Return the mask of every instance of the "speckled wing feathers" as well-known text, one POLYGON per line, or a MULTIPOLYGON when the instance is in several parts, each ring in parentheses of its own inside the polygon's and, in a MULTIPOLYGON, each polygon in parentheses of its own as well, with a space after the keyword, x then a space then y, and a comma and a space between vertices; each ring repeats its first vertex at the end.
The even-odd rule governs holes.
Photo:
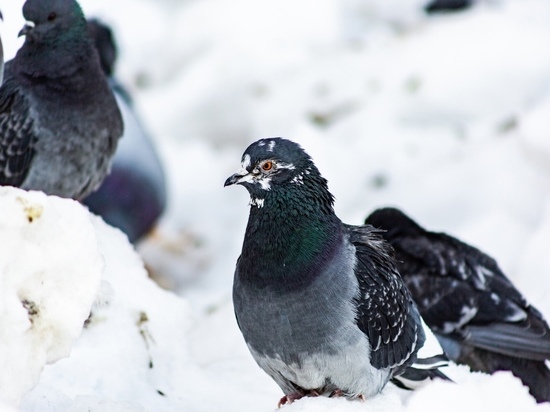
POLYGON ((444 234, 427 234, 423 237, 408 237, 392 240, 392 244, 403 259, 404 272, 409 275, 404 279, 412 292, 427 323, 437 332, 459 335, 470 344, 477 347, 511 356, 518 356, 536 360, 550 359, 550 334, 541 314, 527 303, 523 297, 505 276, 493 259, 475 249, 444 234))
POLYGON ((423 331, 419 327, 419 317, 417 313, 413 313, 414 304, 394 265, 387 245, 372 227, 366 226, 360 227, 346 226, 350 233, 350 239, 356 248, 357 264, 355 270, 359 283, 361 294, 357 301, 357 322, 360 329, 368 336, 371 346, 371 364, 377 368, 393 368, 400 365, 409 365, 414 361, 413 353, 424 341, 423 331))
POLYGON ((36 138, 32 131, 33 121, 30 115, 28 101, 19 91, 11 79, 4 83, 0 97, 0 185, 5 185, 20 186, 25 179, 29 170, 31 162, 35 153, 34 146, 36 138))

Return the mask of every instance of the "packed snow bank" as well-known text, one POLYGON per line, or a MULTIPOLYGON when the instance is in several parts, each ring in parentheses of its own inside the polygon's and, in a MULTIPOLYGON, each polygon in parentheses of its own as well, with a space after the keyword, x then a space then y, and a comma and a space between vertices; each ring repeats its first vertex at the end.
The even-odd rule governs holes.
POLYGON ((2 251, 0 258, 0 400, 17 406, 23 394, 35 385, 45 364, 53 363, 69 355, 73 342, 80 334, 97 292, 103 268, 103 261, 98 249, 94 229, 87 211, 75 201, 47 196, 40 192, 29 192, 9 187, 0 187, 0 243, 2 251))
MULTIPOLYGON (((189 357, 185 349, 186 335, 190 320, 188 307, 183 300, 168 292, 163 291, 148 279, 143 263, 126 238, 119 230, 110 227, 99 218, 93 217, 100 252, 105 258, 105 280, 111 287, 111 296, 104 305, 93 309, 90 320, 69 358, 46 369, 43 375, 45 385, 41 385, 27 396, 22 406, 23 410, 51 411, 58 410, 114 410, 118 411, 167 410, 179 410, 174 384, 181 382, 177 375, 182 372, 182 365, 189 365, 189 357)), ((190 380, 193 374, 191 366, 185 370, 190 380)))

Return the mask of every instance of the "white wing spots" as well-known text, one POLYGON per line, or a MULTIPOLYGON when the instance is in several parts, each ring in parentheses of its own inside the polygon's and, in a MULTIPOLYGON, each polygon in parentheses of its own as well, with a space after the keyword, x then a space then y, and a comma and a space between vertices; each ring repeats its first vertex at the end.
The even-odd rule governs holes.
POLYGON ((461 311, 461 317, 459 320, 460 327, 468 322, 473 318, 474 318, 477 313, 478 309, 479 308, 475 307, 464 306, 461 311))
POLYGON ((493 277, 494 275, 492 271, 483 266, 477 266, 476 268, 475 266, 474 276, 473 280, 476 287, 480 289, 485 290, 487 289, 487 284, 488 282, 487 277, 493 277))
POLYGON ((455 322, 445 322, 443 325, 443 332, 448 334, 453 332, 457 329, 463 326, 476 316, 478 309, 479 308, 475 307, 464 305, 461 310, 461 317, 455 322))
POLYGON ((506 321, 511 322, 517 322, 525 320, 528 316, 526 312, 521 308, 510 302, 507 306, 507 312, 508 312, 505 317, 506 321))
POLYGON ((250 206, 254 206, 260 208, 262 208, 264 205, 265 199, 261 198, 251 198, 250 202, 250 206))
POLYGON ((497 294, 493 292, 490 296, 493 302, 498 305, 501 301, 501 299, 497 294))
POLYGON ((258 146, 262 147, 265 146, 266 143, 265 140, 261 140, 258 142, 258 146))
POLYGON ((461 279, 465 280, 468 278, 468 274, 466 265, 464 261, 463 260, 458 263, 458 271, 461 277, 461 279))
POLYGON ((251 159, 250 155, 246 154, 245 154, 242 159, 242 168, 245 170, 247 170, 251 163, 251 159))
POLYGON ((276 147, 276 142, 273 140, 272 142, 271 140, 268 146, 268 150, 269 152, 273 152, 275 145, 276 147))

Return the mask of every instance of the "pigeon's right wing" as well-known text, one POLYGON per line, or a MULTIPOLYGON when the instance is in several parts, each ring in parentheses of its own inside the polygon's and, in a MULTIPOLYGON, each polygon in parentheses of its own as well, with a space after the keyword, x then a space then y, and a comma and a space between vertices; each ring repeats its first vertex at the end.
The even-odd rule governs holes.
POLYGON ((31 162, 35 153, 34 146, 36 139, 33 133, 33 121, 28 100, 18 88, 12 77, 5 80, 0 90, 0 185, 6 185, 18 187, 23 183, 29 171, 31 162))
POLYGON ((425 337, 420 321, 420 317, 413 301, 397 270, 388 244, 384 242, 378 231, 370 226, 355 227, 345 225, 349 230, 351 243, 356 247, 356 255, 357 261, 355 271, 358 281, 361 295, 357 298, 357 323, 362 332, 368 336, 371 348, 371 364, 376 368, 396 368, 407 366, 415 360, 415 353, 424 342, 425 337))

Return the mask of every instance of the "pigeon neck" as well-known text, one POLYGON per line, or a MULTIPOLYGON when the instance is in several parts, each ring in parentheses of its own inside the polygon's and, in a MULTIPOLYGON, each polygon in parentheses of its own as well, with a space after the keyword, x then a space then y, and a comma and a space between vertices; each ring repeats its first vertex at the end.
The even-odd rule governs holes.
MULTIPOLYGON (((55 85, 59 87, 63 82, 74 82, 75 78, 86 78, 92 70, 94 63, 99 65, 99 60, 91 42, 85 37, 82 41, 67 39, 64 44, 55 44, 41 43, 29 41, 24 43, 13 61, 15 71, 20 75, 22 82, 28 82, 32 84, 55 85), (97 59, 92 59, 92 65, 88 64, 89 59, 89 55, 95 53, 97 59)), ((81 82, 83 86, 89 82, 81 82)), ((89 80, 93 83, 93 79, 89 80)))
POLYGON ((241 266, 240 271, 242 278, 263 287, 271 286, 295 289, 300 286, 304 287, 313 280, 322 267, 332 256, 343 238, 341 222, 334 213, 332 206, 332 196, 326 190, 326 196, 322 196, 324 190, 311 191, 291 189, 286 191, 279 189, 267 192, 262 207, 252 205, 243 246, 241 263, 254 262, 252 267, 241 266))

